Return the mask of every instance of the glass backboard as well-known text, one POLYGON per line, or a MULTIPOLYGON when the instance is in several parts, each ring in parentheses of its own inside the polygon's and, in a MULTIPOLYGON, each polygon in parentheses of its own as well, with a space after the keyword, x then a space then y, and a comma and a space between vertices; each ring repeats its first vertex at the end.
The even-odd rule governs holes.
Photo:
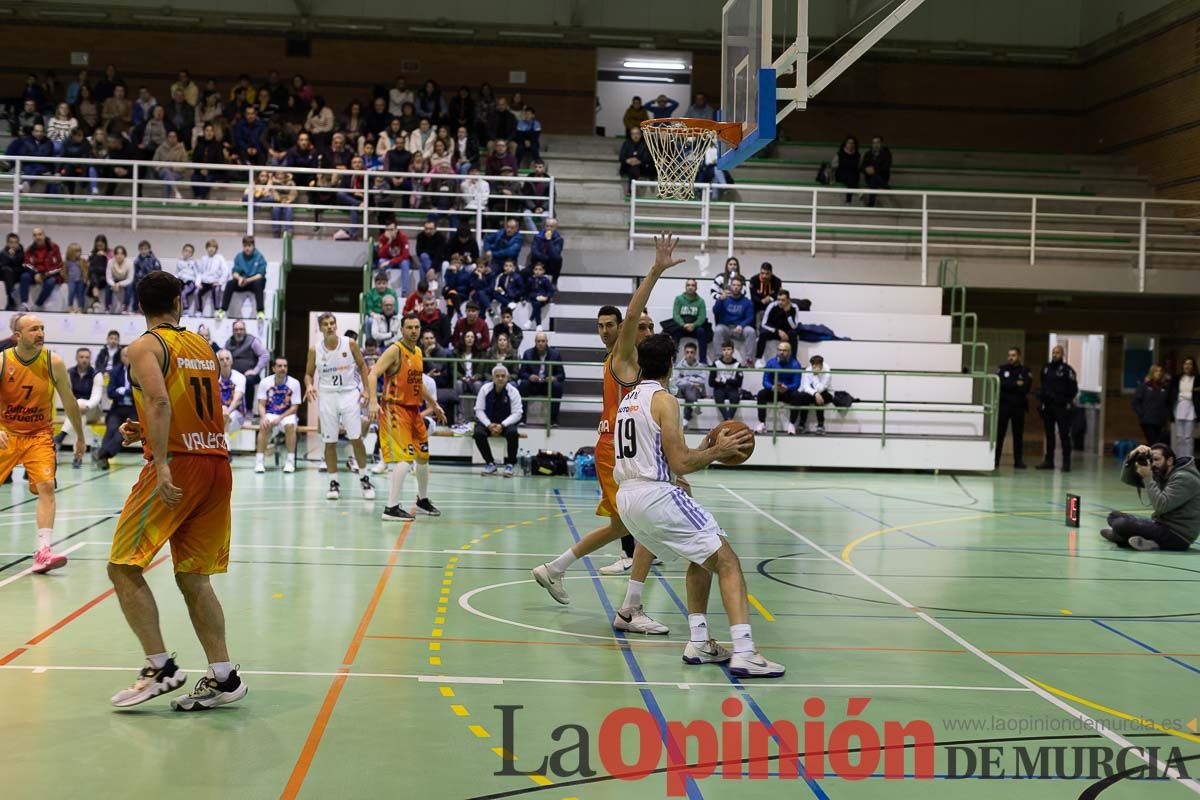
POLYGON ((764 51, 764 41, 770 48, 770 15, 772 11, 772 0, 728 0, 722 10, 722 53, 721 120, 742 123, 742 144, 724 149, 719 163, 722 168, 729 169, 748 158, 775 138, 775 82, 770 50, 764 51))

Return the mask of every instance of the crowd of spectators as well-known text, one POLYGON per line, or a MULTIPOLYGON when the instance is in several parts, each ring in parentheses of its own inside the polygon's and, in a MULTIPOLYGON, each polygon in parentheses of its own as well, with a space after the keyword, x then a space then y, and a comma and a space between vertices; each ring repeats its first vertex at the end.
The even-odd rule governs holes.
MULTIPOLYGON (((880 136, 873 136, 869 150, 860 153, 857 137, 847 135, 831 160, 823 164, 818 174, 818 181, 828 184, 834 183, 842 185, 849 189, 857 189, 862 185, 871 190, 889 190, 893 155, 880 136)), ((880 196, 873 191, 863 194, 863 203, 871 208, 877 206, 880 196)), ((848 192, 845 197, 846 205, 854 202, 854 192, 848 192)))

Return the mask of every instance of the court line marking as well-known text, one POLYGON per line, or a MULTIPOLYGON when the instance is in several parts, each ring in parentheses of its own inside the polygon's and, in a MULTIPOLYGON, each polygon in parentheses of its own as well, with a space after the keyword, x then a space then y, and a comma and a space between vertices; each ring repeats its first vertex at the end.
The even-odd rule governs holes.
MULTIPOLYGON (((16 581, 25 576, 33 573, 34 567, 31 566, 1 581, 0 582, 0 589, 16 581)), ((65 550, 61 551, 60 555, 69 555, 90 542, 79 542, 65 550)))
POLYGON ((1200 742, 1200 736, 1195 735, 1163 726, 1150 720, 1113 709, 1056 688, 1035 679, 1029 678, 1033 683, 1056 695, 1113 716, 1136 723, 1151 729, 1193 742, 1200 742))
POLYGON ((766 621, 771 622, 775 621, 775 617, 769 612, 753 594, 747 593, 747 600, 759 613, 766 621))
POLYGON ((395 541, 392 554, 382 571, 370 600, 364 612, 343 658, 343 666, 334 676, 325 698, 312 725, 292 771, 281 795, 281 800, 293 800, 299 794, 345 683, 351 667, 356 658, 367 628, 371 621, 396 563, 398 552, 402 547, 413 524, 410 520, 404 524, 395 541))
MULTIPOLYGON (((1134 744, 1033 681, 1021 675, 981 650, 970 642, 861 570, 848 560, 838 558, 786 523, 756 505, 722 483, 720 488, 835 563, 841 564, 863 580, 901 606, 911 611, 920 619, 1014 681, 1030 689, 1045 700, 1094 730, 1121 748, 1134 750, 1134 744)), ((1200 782, 1183 776, 1179 770, 1136 750, 1139 759, 1157 769, 1159 774, 1165 775, 1195 793, 1200 795, 1200 782)))

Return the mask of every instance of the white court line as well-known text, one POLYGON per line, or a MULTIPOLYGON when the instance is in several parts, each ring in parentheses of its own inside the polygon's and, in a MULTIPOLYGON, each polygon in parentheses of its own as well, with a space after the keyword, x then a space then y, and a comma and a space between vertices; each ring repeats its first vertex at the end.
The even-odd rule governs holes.
MULTIPOLYGON (((33 572, 33 566, 19 572, 0 582, 0 589, 33 572)), ((67 555, 90 543, 85 541, 77 543, 65 550, 61 551, 60 555, 67 555)))
MULTIPOLYGON (((414 680, 420 683, 463 684, 476 685, 502 685, 506 683, 606 686, 647 686, 677 688, 685 690, 693 688, 715 688, 728 690, 730 685, 727 681, 717 682, 701 682, 605 680, 559 679, 529 677, 463 676, 428 675, 397 673, 259 670, 239 670, 239 675, 250 676, 315 677, 324 678, 344 675, 348 677, 402 680, 414 680)), ((817 684, 772 682, 755 684, 755 688, 866 690, 906 690, 923 691, 934 690, 1021 693, 1030 691, 1021 687, 996 687, 953 685, 873 684, 817 684)), ((89 666, 4 665, 0 670, 27 671, 38 674, 54 671, 74 671, 129 672, 136 671, 137 667, 89 666)))
POLYGON ((1193 779, 1185 777, 1176 769, 1165 764, 1156 758, 1147 756, 1130 741, 1029 680, 978 648, 967 640, 852 564, 840 559, 789 525, 722 484, 721 488, 744 504, 826 557, 854 574, 962 647, 1012 680, 1096 731, 1123 749, 1134 751, 1138 758, 1197 794, 1200 794, 1200 783, 1193 779))

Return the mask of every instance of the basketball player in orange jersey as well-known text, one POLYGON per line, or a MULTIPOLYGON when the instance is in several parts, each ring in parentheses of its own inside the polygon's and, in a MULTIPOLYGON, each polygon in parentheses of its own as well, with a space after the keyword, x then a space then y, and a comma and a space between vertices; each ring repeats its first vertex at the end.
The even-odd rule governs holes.
POLYGON ((185 599, 194 629, 210 665, 191 693, 170 703, 177 712, 209 709, 240 700, 248 691, 228 656, 223 610, 210 584, 210 574, 227 572, 230 548, 232 479, 219 390, 220 372, 210 344, 200 336, 179 326, 182 284, 173 274, 156 270, 137 283, 138 296, 148 330, 127 348, 138 422, 128 421, 120 427, 125 445, 142 441, 147 461, 124 506, 113 539, 108 572, 128 624, 139 639, 147 661, 132 686, 112 696, 112 705, 123 709, 182 687, 187 677, 164 645, 156 602, 143 574, 164 544, 170 544, 176 582, 185 599))
POLYGON ((446 424, 446 416, 436 399, 436 393, 431 394, 424 381, 422 352, 417 342, 420 334, 420 318, 415 314, 406 314, 402 321, 402 338, 387 348, 372 367, 366 379, 370 422, 378 421, 381 452, 384 463, 392 464, 389 498, 382 515, 383 521, 402 522, 414 520, 413 514, 400 506, 403 483, 410 470, 415 471, 417 482, 416 514, 440 517, 441 513, 428 498, 429 454, 428 433, 421 410, 422 401, 438 423, 446 424), (385 378, 381 408, 377 387, 381 375, 385 378))
POLYGON ((0 353, 0 482, 6 480, 17 464, 23 464, 31 490, 38 498, 36 517, 38 544, 31 572, 43 574, 66 565, 67 557, 51 551, 56 508, 55 492, 56 452, 52 427, 55 414, 54 396, 57 391, 76 436, 75 451, 76 460, 81 459, 86 448, 81 417, 64 362, 44 347, 45 331, 43 322, 33 314, 19 313, 12 317, 10 325, 16 339, 15 346, 0 353))
MULTIPOLYGON (((595 453, 596 469, 603 497, 595 513, 609 518, 611 523, 592 531, 553 561, 540 565, 532 570, 533 578, 560 604, 570 603, 563 581, 564 572, 577 560, 612 542, 630 535, 618 512, 616 500, 617 488, 613 475, 616 461, 613 439, 616 412, 621 400, 638 383, 640 374, 637 358, 637 343, 653 333, 653 322, 645 312, 645 306, 659 277, 672 267, 685 261, 672 256, 677 240, 668 233, 655 238, 655 263, 632 297, 623 322, 619 310, 610 306, 601 307, 597 318, 598 331, 608 353, 604 363, 603 407, 595 453)), ((668 627, 652 619, 642 611, 641 594, 655 556, 636 543, 626 596, 612 623, 617 630, 649 634, 668 634, 668 627)))

